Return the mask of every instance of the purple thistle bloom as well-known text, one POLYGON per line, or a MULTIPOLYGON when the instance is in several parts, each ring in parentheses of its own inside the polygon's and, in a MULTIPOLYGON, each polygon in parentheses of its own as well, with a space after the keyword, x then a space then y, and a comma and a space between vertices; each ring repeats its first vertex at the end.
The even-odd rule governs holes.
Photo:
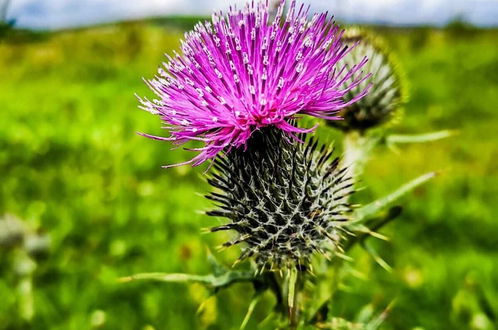
POLYGON ((288 13, 284 14, 285 0, 280 4, 275 19, 270 18, 268 2, 251 2, 242 11, 232 6, 227 14, 219 13, 213 15, 212 22, 197 23, 193 31, 187 33, 181 47, 183 55, 175 53, 175 57, 167 56, 169 60, 153 79, 146 82, 159 98, 152 101, 139 98, 142 108, 154 114, 160 115, 171 135, 167 138, 142 134, 153 139, 173 141, 177 145, 193 140, 203 141, 204 147, 192 150, 201 152, 185 164, 198 165, 224 151, 245 146, 253 131, 272 124, 294 138, 296 133, 306 133, 314 129, 302 129, 291 124, 290 120, 301 114, 332 120, 339 120, 337 113, 343 108, 357 101, 367 93, 366 89, 346 103, 344 96, 368 77, 360 71, 367 59, 348 69, 344 67, 336 68, 337 63, 351 50, 342 44, 341 37, 343 33, 335 23, 329 20, 326 13, 309 16, 309 6, 296 7, 296 1, 292 1, 288 13))

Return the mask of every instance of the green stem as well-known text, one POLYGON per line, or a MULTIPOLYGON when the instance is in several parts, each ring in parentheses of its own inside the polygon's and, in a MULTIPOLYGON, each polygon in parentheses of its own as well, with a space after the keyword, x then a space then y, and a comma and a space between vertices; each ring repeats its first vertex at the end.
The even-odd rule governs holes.
POLYGON ((375 136, 366 136, 358 131, 350 131, 345 134, 343 141, 344 157, 343 164, 349 168, 349 172, 353 179, 361 177, 363 173, 366 164, 374 147, 380 142, 380 138, 375 136))
POLYGON ((288 296, 287 303, 288 307, 289 323, 289 329, 297 329, 300 323, 300 307, 300 292, 302 288, 302 273, 297 268, 293 268, 289 270, 288 283, 288 296))

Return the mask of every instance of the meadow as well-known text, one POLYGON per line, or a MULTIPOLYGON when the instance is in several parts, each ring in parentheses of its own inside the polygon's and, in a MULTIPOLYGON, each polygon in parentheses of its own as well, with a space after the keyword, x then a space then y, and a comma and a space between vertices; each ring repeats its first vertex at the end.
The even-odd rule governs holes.
MULTIPOLYGON (((210 270, 206 257, 209 250, 228 265, 238 256, 237 248, 218 253, 213 248, 225 239, 219 234, 201 235, 200 230, 216 221, 198 212, 210 208, 210 202, 200 196, 210 191, 199 168, 181 167, 165 170, 159 166, 187 160, 191 156, 182 150, 170 151, 169 144, 145 139, 135 132, 162 135, 159 119, 139 109, 134 93, 151 96, 140 77, 152 77, 166 54, 178 47, 186 22, 164 21, 121 23, 69 31, 36 33, 7 32, 0 38, 0 215, 10 214, 22 219, 30 231, 48 236, 50 247, 41 255, 31 258, 36 265, 28 282, 24 282, 19 246, 0 246, 0 329, 237 329, 244 316, 252 290, 243 283, 212 297, 203 286, 153 283, 118 283, 117 278, 139 272, 183 272, 205 274, 210 270)), ((457 130, 456 136, 432 143, 400 146, 398 152, 380 147, 368 164, 358 202, 367 202, 387 193, 416 176, 435 169, 441 175, 402 199, 403 215, 382 231, 391 240, 374 244, 394 270, 389 274, 360 250, 353 250, 353 265, 363 275, 348 279, 336 298, 335 314, 352 319, 366 304, 379 312, 395 299, 395 305, 384 325, 384 329, 493 329, 498 326, 498 88, 498 31, 457 26, 445 29, 423 28, 373 28, 396 54, 410 84, 410 100, 404 110, 404 118, 389 128, 391 132, 413 134, 445 129, 457 130)), ((248 328, 255 328, 273 304, 269 297, 258 306, 248 328)), ((333 139, 339 136, 323 124, 317 133, 333 139)))

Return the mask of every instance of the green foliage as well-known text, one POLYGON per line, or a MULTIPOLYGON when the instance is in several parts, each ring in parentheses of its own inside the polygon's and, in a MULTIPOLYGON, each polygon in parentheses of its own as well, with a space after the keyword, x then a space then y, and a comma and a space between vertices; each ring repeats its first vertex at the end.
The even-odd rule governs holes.
POLYGON ((205 21, 209 19, 209 17, 201 16, 169 16, 167 17, 163 17, 150 20, 153 23, 160 26, 167 26, 165 27, 171 26, 181 28, 187 30, 191 29, 200 21, 205 21))
MULTIPOLYGON (((13 268, 17 254, 12 249, 0 248, 0 329, 193 329, 197 328, 228 329, 241 324, 255 292, 249 284, 241 283, 213 298, 203 287, 148 282, 118 283, 120 277, 145 271, 208 274, 206 246, 216 246, 230 237, 221 235, 198 235, 201 228, 220 224, 196 211, 207 209, 209 203, 195 194, 210 190, 196 170, 185 167, 161 171, 159 165, 181 162, 190 156, 180 151, 170 152, 168 144, 145 139, 136 135, 136 131, 162 135, 157 118, 136 110, 135 92, 141 95, 148 93, 139 76, 151 77, 164 52, 178 47, 181 31, 168 25, 134 23, 52 34, 30 39, 3 38, 0 42, 0 214, 13 214, 25 221, 34 231, 48 234, 51 242, 49 254, 38 261, 31 282, 17 275, 13 268), (34 315, 26 320, 23 298, 18 292, 23 283, 32 283, 34 315)), ((407 329, 419 326, 425 329, 491 329, 496 326, 498 309, 498 276, 496 242, 498 231, 498 153, 496 148, 498 121, 496 106, 498 102, 498 30, 473 31, 472 38, 441 30, 423 29, 378 29, 395 51, 412 87, 403 122, 391 130, 396 133, 410 135, 445 129, 459 130, 458 136, 422 145, 398 145, 398 153, 380 151, 368 163, 362 183, 367 188, 357 195, 357 202, 370 201, 387 194, 420 174, 437 170, 441 175, 399 203, 406 206, 402 215, 382 231, 391 242, 368 241, 392 268, 392 274, 387 273, 362 249, 351 250, 354 260, 329 309, 346 320, 359 320, 366 305, 375 319, 397 297, 396 304, 383 324, 386 329, 407 329)), ((270 297, 263 295, 246 327, 253 330, 273 305, 270 297)), ((227 265, 238 257, 238 249, 230 249, 218 255, 227 265)), ((338 137, 325 127, 318 134, 338 137)))

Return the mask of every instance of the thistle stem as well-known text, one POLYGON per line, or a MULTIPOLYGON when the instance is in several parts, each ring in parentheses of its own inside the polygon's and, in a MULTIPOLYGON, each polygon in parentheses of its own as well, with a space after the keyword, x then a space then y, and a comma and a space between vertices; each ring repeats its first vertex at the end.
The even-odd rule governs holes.
POLYGON ((302 275, 300 271, 296 268, 292 268, 289 272, 288 279, 288 300, 289 326, 290 329, 297 329, 299 325, 300 321, 300 293, 302 281, 302 275))
POLYGON ((370 156, 372 150, 379 141, 377 138, 363 135, 361 132, 354 130, 345 134, 343 142, 344 154, 344 165, 349 168, 349 173, 354 179, 362 176, 364 167, 370 156))

